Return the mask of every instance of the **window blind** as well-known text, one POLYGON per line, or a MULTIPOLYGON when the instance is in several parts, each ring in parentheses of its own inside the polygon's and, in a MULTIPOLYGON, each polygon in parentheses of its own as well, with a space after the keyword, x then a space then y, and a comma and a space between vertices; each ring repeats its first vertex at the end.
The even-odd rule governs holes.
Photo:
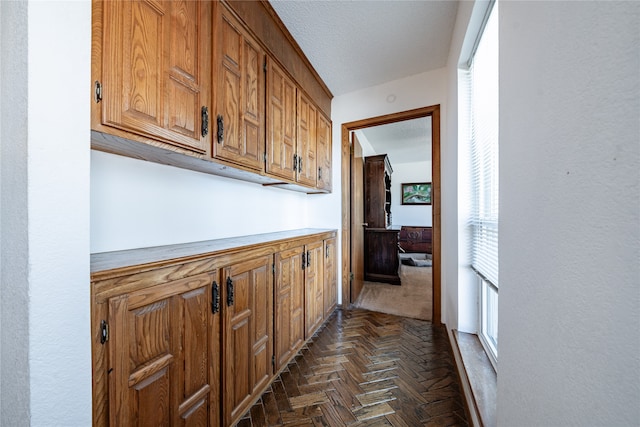
POLYGON ((470 222, 471 228, 471 267, 487 281, 497 288, 498 284, 498 239, 499 195, 498 168, 499 153, 498 146, 499 120, 498 36, 497 13, 491 13, 472 60, 469 72, 470 82, 470 109, 471 127, 470 131, 471 147, 471 188, 473 197, 470 222))

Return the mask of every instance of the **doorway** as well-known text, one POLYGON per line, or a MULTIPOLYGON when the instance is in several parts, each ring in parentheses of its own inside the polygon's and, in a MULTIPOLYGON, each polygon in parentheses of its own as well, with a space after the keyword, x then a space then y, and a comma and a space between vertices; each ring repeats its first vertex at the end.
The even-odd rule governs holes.
POLYGON ((432 220, 433 234, 432 239, 433 271, 432 314, 433 324, 441 324, 441 262, 440 197, 440 105, 431 106, 342 124, 341 130, 342 214, 342 298, 343 306, 348 307, 357 299, 357 290, 361 285, 353 283, 355 266, 355 262, 360 262, 360 255, 357 246, 352 252, 352 233, 354 225, 351 216, 352 190, 351 168, 352 164, 352 147, 350 139, 350 132, 361 129, 425 117, 431 117, 432 197, 432 220))

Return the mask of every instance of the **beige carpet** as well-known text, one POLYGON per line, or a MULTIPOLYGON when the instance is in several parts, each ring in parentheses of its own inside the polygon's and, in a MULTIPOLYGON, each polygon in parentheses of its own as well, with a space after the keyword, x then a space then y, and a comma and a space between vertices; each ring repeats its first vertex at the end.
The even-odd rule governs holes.
POLYGON ((425 320, 432 320, 432 267, 414 267, 401 264, 400 269, 401 286, 372 282, 364 282, 363 290, 354 305, 356 307, 384 313, 425 320))

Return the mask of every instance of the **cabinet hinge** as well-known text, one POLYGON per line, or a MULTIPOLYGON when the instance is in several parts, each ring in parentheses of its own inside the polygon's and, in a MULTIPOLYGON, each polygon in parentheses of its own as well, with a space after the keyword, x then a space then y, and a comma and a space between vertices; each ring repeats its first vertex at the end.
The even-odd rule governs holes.
POLYGON ((101 102, 102 98, 102 86, 100 82, 96 80, 94 84, 94 99, 96 103, 97 103, 101 102))
POLYGON ((108 341, 109 337, 109 329, 108 324, 106 320, 102 320, 100 326, 100 340, 101 344, 105 344, 108 341))

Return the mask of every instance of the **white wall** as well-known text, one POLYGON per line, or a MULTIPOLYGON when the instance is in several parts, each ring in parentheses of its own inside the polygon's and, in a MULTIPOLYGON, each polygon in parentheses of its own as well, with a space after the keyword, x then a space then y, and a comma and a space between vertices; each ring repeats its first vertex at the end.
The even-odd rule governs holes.
POLYGON ((541 425, 630 426, 640 423, 640 357, 640 119, 640 2, 503 2, 500 6, 500 260, 498 425, 541 425))
POLYGON ((28 181, 29 273, 29 353, 31 392, 31 425, 89 425, 91 421, 91 385, 89 289, 89 107, 87 92, 90 85, 90 62, 91 2, 28 2, 28 181))
POLYGON ((403 225, 410 226, 432 226, 432 205, 402 205, 402 198, 401 183, 432 182, 432 163, 428 161, 421 162, 401 163, 392 163, 393 172, 392 177, 392 204, 391 208, 392 216, 392 225, 398 227, 403 225))
POLYGON ((475 288, 469 285, 468 269, 468 261, 465 257, 463 235, 465 227, 458 212, 467 210, 468 200, 461 196, 459 179, 458 114, 458 67, 465 54, 465 40, 475 2, 463 1, 459 3, 447 65, 447 73, 446 90, 447 94, 446 119, 443 124, 448 142, 441 144, 441 173, 443 177, 441 193, 443 207, 447 211, 442 213, 442 241, 449 249, 443 256, 442 275, 442 305, 443 321, 449 328, 469 332, 475 332, 477 313, 477 306, 474 293, 475 288))
POLYGON ((87 92, 90 79, 90 2, 2 2, 2 203, 3 207, 2 222, 2 381, 3 385, 1 423, 5 425, 47 425, 84 426, 91 424, 91 380, 89 310, 89 108, 87 92))
POLYGON ((314 196, 206 174, 154 163, 93 151, 91 157, 91 253, 229 237, 301 228, 311 225, 319 226, 307 220, 307 200, 314 196))

